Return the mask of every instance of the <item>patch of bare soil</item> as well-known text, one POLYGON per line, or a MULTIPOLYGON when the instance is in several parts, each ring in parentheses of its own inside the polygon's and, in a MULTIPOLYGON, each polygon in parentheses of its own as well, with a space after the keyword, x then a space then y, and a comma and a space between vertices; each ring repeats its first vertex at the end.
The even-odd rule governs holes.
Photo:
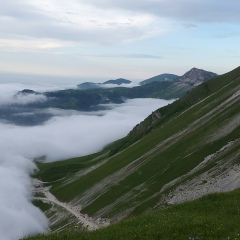
POLYGON ((50 187, 45 187, 43 182, 37 179, 33 180, 34 189, 35 193, 41 194, 45 197, 35 197, 32 199, 39 200, 40 200, 44 202, 48 202, 56 204, 60 206, 66 210, 69 213, 73 215, 77 218, 80 223, 87 227, 88 230, 95 230, 101 227, 102 227, 106 226, 110 224, 110 220, 105 219, 97 218, 99 219, 94 219, 85 214, 80 213, 81 209, 81 208, 74 206, 69 203, 62 202, 60 201, 52 194, 49 192, 50 187))

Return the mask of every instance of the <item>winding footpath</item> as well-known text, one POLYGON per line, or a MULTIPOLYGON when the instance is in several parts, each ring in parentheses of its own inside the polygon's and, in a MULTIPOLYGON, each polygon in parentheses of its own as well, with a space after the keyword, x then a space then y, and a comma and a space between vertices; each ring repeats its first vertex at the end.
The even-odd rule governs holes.
POLYGON ((32 199, 36 200, 40 200, 44 202, 48 202, 56 204, 60 206, 76 217, 80 223, 81 223, 85 226, 87 226, 87 229, 91 231, 94 230, 95 230, 101 227, 109 225, 108 221, 104 223, 101 219, 97 219, 96 221, 86 215, 85 215, 80 212, 80 208, 71 205, 71 204, 59 201, 54 195, 50 193, 49 189, 51 188, 49 187, 44 187, 44 183, 41 181, 37 179, 33 179, 34 191, 36 193, 41 193, 45 196, 43 197, 35 197, 32 199))

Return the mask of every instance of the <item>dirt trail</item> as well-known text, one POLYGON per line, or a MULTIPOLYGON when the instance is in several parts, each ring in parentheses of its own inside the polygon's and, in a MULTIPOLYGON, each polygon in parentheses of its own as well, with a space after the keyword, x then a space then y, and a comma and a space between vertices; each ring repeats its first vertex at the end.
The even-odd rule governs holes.
POLYGON ((49 189, 51 188, 49 187, 44 187, 44 183, 41 181, 37 179, 33 179, 34 192, 36 193, 40 193, 44 195, 44 197, 35 197, 32 199, 36 200, 40 200, 44 202, 48 202, 56 204, 62 207, 77 218, 79 222, 83 224, 89 230, 95 230, 101 227, 107 226, 111 223, 105 219, 101 219, 101 218, 95 220, 90 217, 87 215, 80 212, 81 209, 79 207, 73 206, 71 204, 59 201, 54 195, 50 193, 49 189))

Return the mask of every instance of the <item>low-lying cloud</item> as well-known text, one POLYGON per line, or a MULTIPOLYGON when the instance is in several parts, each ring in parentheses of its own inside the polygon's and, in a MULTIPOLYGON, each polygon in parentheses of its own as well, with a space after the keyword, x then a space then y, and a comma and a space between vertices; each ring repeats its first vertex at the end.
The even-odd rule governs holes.
POLYGON ((128 84, 124 84, 124 83, 119 85, 115 84, 96 84, 98 87, 103 88, 118 88, 118 87, 122 88, 120 87, 129 88, 140 86, 141 85, 137 82, 132 82, 128 84))
POLYGON ((65 87, 59 87, 48 85, 50 86, 44 85, 36 85, 34 86, 25 84, 11 83, 2 83, 4 84, 0 84, 0 106, 2 105, 21 104, 25 104, 42 101, 46 101, 47 99, 44 95, 38 94, 40 95, 32 94, 18 94, 18 92, 24 89, 30 89, 39 92, 41 92, 59 90, 65 89, 65 87))
POLYGON ((36 94, 32 93, 34 94, 15 94, 11 99, 11 104, 16 104, 23 105, 31 103, 39 102, 43 102, 47 101, 47 97, 41 94, 36 94))
MULTIPOLYGON (((30 85, 26 84, 10 83, 2 83, 4 84, 0 84, 0 106, 3 105, 9 105, 16 104, 23 105, 36 102, 42 102, 47 100, 46 96, 45 96, 41 94, 18 94, 18 92, 23 90, 26 89, 30 89, 34 91, 42 93, 42 92, 51 91, 61 90, 65 89, 69 89, 69 85, 56 86, 50 85, 30 85)), ((71 86, 71 88, 77 88, 77 86, 71 86)))
MULTIPOLYGON (((48 227, 48 221, 42 212, 31 203, 31 180, 29 176, 34 170, 35 166, 31 160, 19 155, 18 155, 11 151, 11 146, 9 146, 6 148, 1 145, 0 149, 1 153, 0 162, 0 205, 0 235, 2 240, 16 240, 23 236, 27 235, 32 232, 32 234, 47 231, 48 227)), ((3 139, 4 134, 2 135, 3 130, 6 130, 4 125, 0 125, 1 137, 1 144, 3 139)), ((10 141, 8 144, 10 145, 10 141)))
POLYGON ((109 110, 87 113, 70 110, 61 110, 49 109, 48 112, 56 116, 52 118, 43 125, 31 127, 23 127, 4 124, 1 131, 1 137, 0 142, 1 148, 9 149, 17 155, 23 156, 31 159, 45 155, 48 161, 54 161, 72 157, 87 155, 100 150, 106 145, 115 140, 124 137, 134 126, 145 118, 154 110, 170 102, 169 101, 156 99, 134 99, 132 100, 128 100, 123 104, 107 104, 109 110))
POLYGON ((127 101, 123 104, 108 104, 108 110, 87 113, 70 110, 49 109, 45 111, 55 116, 42 125, 30 127, 17 126, 12 124, 0 123, 0 150, 1 154, 0 159, 0 233, 1 239, 8 240, 16 240, 25 235, 47 231, 48 225, 48 220, 40 210, 32 205, 31 201, 32 195, 31 191, 32 185, 30 175, 35 169, 35 165, 32 159, 43 156, 45 156, 47 161, 55 161, 90 154, 98 151, 111 142, 125 136, 135 125, 141 121, 153 111, 160 107, 169 103, 170 101, 155 99, 136 99, 127 101))

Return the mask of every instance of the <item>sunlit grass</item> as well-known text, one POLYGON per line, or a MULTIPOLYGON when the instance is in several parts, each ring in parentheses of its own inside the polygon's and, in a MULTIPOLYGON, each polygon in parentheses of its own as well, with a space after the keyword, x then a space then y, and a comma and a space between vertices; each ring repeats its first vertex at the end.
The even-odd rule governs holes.
POLYGON ((109 227, 92 232, 81 232, 76 229, 70 232, 52 233, 48 235, 39 235, 34 237, 26 238, 24 240, 81 240, 85 239, 94 240, 128 240, 149 239, 155 240, 159 239, 166 240, 200 239, 215 240, 227 240, 240 239, 240 190, 235 190, 235 191, 228 193, 215 194, 209 195, 195 201, 173 206, 166 209, 160 210, 140 216, 127 219, 117 224, 113 224, 109 227))

